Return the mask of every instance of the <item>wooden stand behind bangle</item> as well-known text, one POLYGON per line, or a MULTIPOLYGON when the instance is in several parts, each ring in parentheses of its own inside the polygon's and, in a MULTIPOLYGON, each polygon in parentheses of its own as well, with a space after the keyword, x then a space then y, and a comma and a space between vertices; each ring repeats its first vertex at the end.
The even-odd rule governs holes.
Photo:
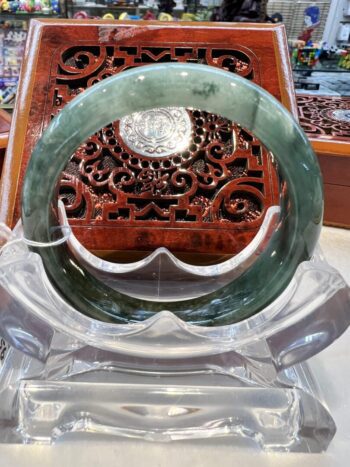
MULTIPOLYGON (((188 150, 157 159, 141 155, 130 148, 120 136, 119 122, 114 122, 87 141, 88 145, 77 150, 65 169, 61 182, 61 193, 65 201, 70 224, 78 238, 87 248, 105 254, 121 250, 152 251, 162 245, 177 253, 226 255, 238 253, 252 240, 259 228, 268 207, 278 203, 279 188, 276 174, 267 151, 254 136, 224 119, 195 110, 188 110, 194 128, 188 150), (218 192, 228 189, 233 180, 239 185, 225 205, 217 206, 218 192)), ((1 192, 2 199, 0 219, 12 227, 19 218, 22 179, 30 156, 39 137, 50 121, 66 104, 85 89, 106 77, 131 68, 153 63, 174 62, 202 63, 235 73, 263 87, 280 101, 296 116, 296 106, 284 27, 280 25, 209 23, 112 22, 55 20, 32 21, 22 71, 17 109, 1 192)))

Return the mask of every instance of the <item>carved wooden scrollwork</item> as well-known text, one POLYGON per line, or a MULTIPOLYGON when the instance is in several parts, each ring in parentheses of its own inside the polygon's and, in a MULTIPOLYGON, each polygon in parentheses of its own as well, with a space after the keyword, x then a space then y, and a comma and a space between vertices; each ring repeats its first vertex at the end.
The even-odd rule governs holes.
MULTIPOLYGON (((91 137, 73 155, 62 176, 60 191, 71 225, 91 225, 108 228, 135 229, 140 235, 135 234, 129 242, 122 238, 113 240, 113 249, 153 249, 159 246, 167 246, 174 250, 199 252, 209 250, 213 253, 236 253, 245 246, 247 238, 251 239, 259 228, 268 207, 278 202, 278 180, 267 150, 247 131, 224 118, 198 110, 185 109, 191 125, 188 144, 184 150, 158 155, 162 148, 143 148, 147 153, 139 152, 127 138, 121 136, 121 122, 113 122, 91 137), (225 232, 230 231, 231 237, 236 228, 240 235, 246 230, 249 236, 239 242, 225 241, 225 232), (191 242, 187 228, 203 237, 200 242, 191 242), (220 242, 213 242, 213 234, 220 230, 220 242), (150 235, 151 229, 158 229, 156 235, 150 235), (187 238, 179 239, 181 229, 187 238), (171 235, 177 236, 178 240, 170 240, 171 235)), ((112 41, 103 45, 78 45, 59 49, 53 63, 57 63, 56 73, 51 77, 54 81, 50 110, 51 116, 56 115, 65 104, 86 88, 105 78, 133 67, 162 62, 194 62, 207 64, 236 73, 259 84, 259 64, 254 54, 244 47, 227 49, 201 46, 148 46, 144 44, 136 46, 117 45, 112 41)))
POLYGON ((266 202, 271 196, 269 189, 269 174, 264 175, 263 162, 269 155, 250 134, 251 141, 247 142, 248 133, 230 122, 214 115, 197 111, 188 111, 196 124, 188 150, 165 158, 141 156, 135 153, 125 146, 118 133, 118 122, 102 130, 75 153, 65 171, 61 190, 69 218, 83 218, 88 222, 98 219, 108 222, 114 219, 127 221, 148 220, 166 221, 171 223, 191 221, 199 224, 218 222, 246 223, 252 224, 260 218, 266 207, 266 202), (233 208, 234 203, 238 205, 244 203, 244 209, 233 208))
POLYGON ((327 138, 331 137, 340 140, 348 140, 350 137, 350 98, 345 97, 341 97, 306 95, 298 95, 297 100, 300 124, 309 137, 314 138, 327 138))

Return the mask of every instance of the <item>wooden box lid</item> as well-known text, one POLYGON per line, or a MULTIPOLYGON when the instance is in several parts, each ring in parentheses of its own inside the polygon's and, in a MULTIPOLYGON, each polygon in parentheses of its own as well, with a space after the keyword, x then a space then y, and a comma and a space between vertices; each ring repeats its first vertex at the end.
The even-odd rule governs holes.
MULTIPOLYGON (((186 150, 158 160, 137 153, 120 135, 120 122, 112 122, 77 150, 63 173, 60 188, 70 223, 78 239, 88 248, 94 250, 153 250, 161 245, 177 252, 235 254, 247 245, 259 229, 268 207, 278 203, 278 180, 267 150, 251 135, 242 128, 218 116, 188 109, 184 112, 192 123, 192 142, 186 150), (110 174, 116 166, 129 173, 133 181, 126 188, 110 174), (178 168, 185 169, 190 176, 183 189, 174 183, 178 168), (231 209, 227 213, 218 197, 219 191, 227 194, 231 209), (230 191, 228 184, 234 179, 241 188, 230 191), (217 153, 214 161, 210 151, 217 153)), ((203 63, 237 73, 261 86, 277 98, 296 116, 296 106, 285 29, 280 25, 207 23, 125 22, 57 20, 36 20, 31 22, 14 116, 14 121, 2 180, 0 219, 12 227, 20 217, 21 186, 27 163, 36 142, 54 115, 76 95, 99 80, 132 67, 168 61, 203 63)))

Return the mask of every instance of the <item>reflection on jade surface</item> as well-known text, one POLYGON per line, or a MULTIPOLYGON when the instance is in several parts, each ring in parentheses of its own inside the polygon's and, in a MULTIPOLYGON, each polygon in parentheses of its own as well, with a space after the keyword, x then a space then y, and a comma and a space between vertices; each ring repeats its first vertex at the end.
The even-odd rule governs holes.
POLYGON ((93 318, 119 323, 143 320, 166 308, 184 320, 202 325, 221 325, 233 323, 256 313, 274 300, 288 285, 298 265, 312 255, 322 225, 323 199, 321 176, 315 156, 304 134, 289 113, 270 95, 262 89, 235 75, 203 65, 177 64, 162 64, 131 70, 105 80, 87 90, 68 104, 52 122, 36 146, 28 167, 23 188, 22 219, 26 238, 39 242, 50 242, 51 228, 58 225, 56 186, 60 174, 71 154, 92 134, 111 122, 136 112, 145 111, 155 108, 177 107, 194 108, 220 115, 233 121, 250 131, 274 154, 284 188, 281 194, 281 221, 268 244, 255 263, 230 284, 213 293, 196 299, 176 302, 167 304, 131 298, 112 290, 81 267, 65 245, 33 249, 40 254, 50 279, 63 298, 80 311, 93 318))

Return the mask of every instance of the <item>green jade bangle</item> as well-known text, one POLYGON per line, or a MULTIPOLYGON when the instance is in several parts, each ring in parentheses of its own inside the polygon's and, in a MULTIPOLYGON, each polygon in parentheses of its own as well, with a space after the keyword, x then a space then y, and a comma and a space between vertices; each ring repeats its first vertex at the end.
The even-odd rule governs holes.
POLYGON ((59 226, 57 210, 58 199, 57 186, 60 175, 71 155, 87 138, 108 124, 134 112, 160 107, 174 106, 199 109, 226 117, 252 132, 274 154, 281 180, 281 216, 280 221, 266 248, 249 268, 228 285, 210 294, 190 300, 166 303, 136 299, 115 291, 97 279, 80 265, 66 244, 31 249, 40 255, 51 283, 67 302, 85 315, 99 320, 116 323, 129 323, 142 321, 165 309, 171 311, 183 320, 197 325, 214 326, 231 324, 251 316, 260 311, 280 295, 290 282, 299 264, 311 257, 321 229, 323 213, 323 195, 321 174, 315 155, 304 133, 286 109, 274 98, 261 88, 234 74, 204 65, 170 63, 140 67, 106 79, 90 88, 70 102, 52 121, 33 151, 25 177, 22 196, 22 220, 25 238, 35 242, 51 243, 53 229, 59 226))

